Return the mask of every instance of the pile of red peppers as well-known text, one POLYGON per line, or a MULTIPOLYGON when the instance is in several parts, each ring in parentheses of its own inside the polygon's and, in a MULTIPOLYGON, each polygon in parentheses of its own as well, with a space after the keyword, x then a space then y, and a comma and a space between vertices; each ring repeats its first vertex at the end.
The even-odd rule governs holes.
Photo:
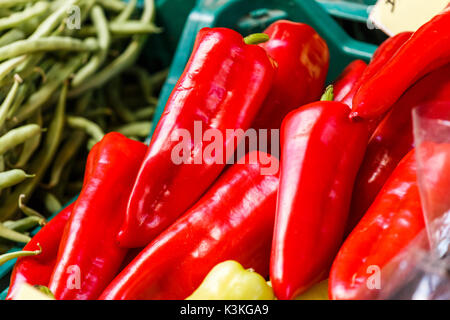
POLYGON ((357 299, 357 293, 368 277, 367 267, 371 265, 384 266, 405 247, 425 227, 417 182, 411 114, 412 108, 426 103, 432 108, 434 102, 450 102, 450 6, 415 32, 405 32, 388 39, 378 48, 369 64, 359 60, 353 61, 326 91, 325 82, 329 65, 328 45, 314 29, 305 24, 282 20, 274 22, 262 33, 244 37, 228 28, 204 28, 198 33, 192 54, 165 107, 149 146, 112 132, 94 146, 87 159, 83 189, 77 200, 59 213, 25 247, 23 252, 35 250, 37 255, 19 257, 11 277, 8 299, 13 299, 22 283, 48 287, 56 299, 184 299, 191 295, 214 266, 226 260, 236 260, 246 268, 251 268, 269 280, 277 299, 293 299, 324 279, 328 279, 330 299, 357 299), (253 150, 233 164, 229 160, 235 157, 236 139, 225 134, 230 130, 280 130, 280 158, 266 150, 253 150), (194 132, 199 127, 216 133, 208 137, 222 147, 213 150, 196 138, 194 132))

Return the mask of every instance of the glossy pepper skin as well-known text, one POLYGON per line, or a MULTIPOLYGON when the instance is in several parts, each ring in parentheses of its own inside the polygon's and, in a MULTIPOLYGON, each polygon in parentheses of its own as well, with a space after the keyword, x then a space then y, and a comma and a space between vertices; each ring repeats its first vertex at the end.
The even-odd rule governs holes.
MULTIPOLYGON (((130 300, 185 299, 196 290, 212 268, 219 263, 228 260, 238 261, 246 268, 252 268, 264 277, 268 275, 270 252, 275 212, 276 198, 279 181, 277 175, 261 175, 261 160, 242 164, 237 163, 228 168, 202 198, 180 218, 153 241, 114 279, 101 295, 99 299, 114 300, 130 300)), ((258 160, 263 156, 277 164, 277 159, 267 154, 253 152, 249 155, 258 154, 258 160)))
POLYGON ((372 205, 341 247, 330 272, 329 283, 329 295, 331 299, 356 299, 359 289, 366 284, 367 278, 373 274, 367 270, 369 266, 377 266, 381 269, 413 239, 424 227, 424 222, 416 176, 416 163, 413 149, 399 164, 383 187, 372 205))
POLYGON ((117 273, 128 250, 119 247, 116 241, 116 237, 125 214, 127 200, 145 154, 147 148, 145 144, 129 139, 118 133, 113 132, 105 135, 103 139, 93 148, 88 157, 84 185, 80 194, 74 205, 71 216, 65 228, 58 252, 57 262, 49 283, 49 288, 58 300, 85 300, 96 299, 117 273))
POLYGON ((367 64, 362 60, 358 59, 353 61, 346 67, 335 81, 333 85, 334 89, 334 101, 342 101, 352 89, 354 89, 367 66, 367 64))
POLYGON ((391 59, 370 79, 361 85, 353 99, 353 105, 351 118, 356 118, 373 119, 387 112, 391 107, 410 86, 426 74, 450 62, 450 4, 443 12, 437 15, 421 27, 402 45, 391 59))
POLYGON ((264 32, 269 35, 270 39, 260 45, 277 63, 278 67, 276 75, 270 91, 254 121, 252 127, 256 129, 279 129, 283 119, 289 112, 302 105, 319 100, 322 93, 329 66, 329 51, 326 43, 313 28, 306 24, 283 20, 278 20, 270 25, 264 32))
POLYGON ((210 271, 200 286, 185 300, 274 300, 273 290, 262 276, 252 270, 244 269, 240 263, 230 260, 218 264, 210 271))
MULTIPOLYGON (((201 144, 201 136, 196 138, 194 133, 195 123, 202 125, 203 131, 211 128, 219 130, 224 138, 226 129, 248 129, 266 96, 271 86, 275 71, 275 66, 262 47, 245 44, 241 35, 232 30, 224 28, 203 28, 198 34, 191 57, 183 73, 175 87, 166 105, 165 110, 157 126, 132 191, 127 208, 126 219, 117 238, 122 247, 136 247, 145 246, 194 204, 219 175, 225 166, 227 160, 217 155, 205 155, 202 159, 207 143, 201 144), (191 134, 187 142, 188 151, 184 162, 180 164, 173 163, 172 154, 180 143, 180 129, 191 134)), ((233 149, 229 156, 233 156, 235 140, 223 138, 224 150, 233 149)))
POLYGON ((302 107, 290 113, 283 122, 281 132, 280 186, 278 195, 276 221, 272 249, 270 277, 277 299, 293 299, 315 283, 323 280, 341 243, 348 214, 353 186, 357 171, 363 158, 368 139, 366 126, 362 123, 352 123, 348 118, 350 110, 348 106, 340 102, 328 101, 320 101, 302 107))
POLYGON ((371 138, 368 145, 367 150, 357 176, 354 189, 350 214, 346 234, 349 234, 366 212, 385 183, 402 158, 414 147, 414 143, 412 123, 412 109, 417 106, 427 105, 431 112, 433 109, 433 103, 450 102, 450 64, 434 71, 420 80, 406 92, 394 105, 391 110, 377 128, 371 138))
POLYGON ((19 258, 14 266, 11 276, 10 284, 6 300, 14 300, 16 296, 19 292, 23 283, 27 283, 31 285, 37 285, 48 286, 49 281, 55 265, 59 245, 63 234, 64 228, 69 218, 73 208, 73 203, 62 210, 41 229, 25 246, 23 250, 28 251, 38 250, 40 245, 42 251, 39 255, 19 258))
POLYGON ((398 50, 411 36, 413 32, 403 32, 396 35, 385 40, 377 49, 374 53, 371 60, 369 64, 360 77, 357 82, 342 100, 343 102, 347 104, 352 108, 353 106, 353 99, 359 88, 366 82, 374 76, 377 72, 381 70, 386 63, 393 57, 398 50))

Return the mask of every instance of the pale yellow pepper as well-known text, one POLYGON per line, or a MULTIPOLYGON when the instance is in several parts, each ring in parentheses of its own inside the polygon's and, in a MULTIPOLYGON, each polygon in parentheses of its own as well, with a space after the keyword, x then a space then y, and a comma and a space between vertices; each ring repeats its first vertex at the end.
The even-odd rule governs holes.
POLYGON ((262 276, 250 269, 245 270, 238 262, 229 260, 218 264, 212 269, 198 288, 187 300, 273 300, 274 296, 272 288, 266 282, 262 276))

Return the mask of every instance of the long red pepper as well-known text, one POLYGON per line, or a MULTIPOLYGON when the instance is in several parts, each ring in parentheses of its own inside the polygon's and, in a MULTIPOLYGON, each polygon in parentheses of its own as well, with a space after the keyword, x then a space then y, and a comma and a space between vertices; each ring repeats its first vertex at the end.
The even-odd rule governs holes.
POLYGON ((424 75, 450 62, 450 4, 443 12, 437 15, 421 27, 405 42, 391 59, 371 78, 363 83, 354 97, 351 117, 356 118, 373 119, 385 113, 410 86, 424 75))
POLYGON ((357 176, 353 193, 351 209, 347 229, 347 235, 353 229, 370 206, 380 190, 400 161, 413 147, 414 143, 412 125, 412 109, 417 106, 427 105, 431 113, 434 103, 445 102, 450 102, 450 64, 434 71, 419 81, 406 92, 395 104, 390 112, 380 124, 370 139, 364 159, 357 176))
POLYGON ((116 241, 116 237, 125 214, 127 200, 145 154, 147 147, 142 143, 129 139, 118 133, 113 132, 105 135, 89 154, 84 186, 76 201, 62 238, 55 267, 49 283, 49 288, 58 300, 83 299, 96 299, 117 273, 128 250, 119 247, 116 241))
POLYGON ((42 249, 41 253, 35 256, 23 257, 19 258, 15 264, 11 276, 10 284, 6 300, 13 300, 23 283, 27 283, 31 285, 37 285, 48 286, 49 281, 55 265, 59 245, 63 234, 64 228, 69 218, 73 208, 73 203, 62 210, 41 229, 24 247, 23 251, 32 251, 42 249))
POLYGON ((262 159, 270 160, 276 169, 278 165, 277 158, 260 152, 252 152, 246 159, 251 159, 254 155, 258 155, 258 161, 232 165, 197 203, 142 251, 111 283, 99 299, 184 299, 196 289, 211 269, 218 263, 228 260, 236 260, 247 268, 251 267, 264 276, 268 274, 270 250, 275 212, 276 198, 279 181, 277 174, 262 174, 262 159))
POLYGON ((342 72, 339 76, 334 82, 333 86, 334 90, 334 101, 343 101, 349 93, 351 91, 357 86, 358 82, 367 66, 367 64, 362 60, 357 59, 351 62, 342 72))
POLYGON ((280 185, 278 197, 274 239, 272 248, 270 277, 276 296, 280 299, 292 299, 314 283, 324 278, 341 243, 349 209, 354 180, 365 151, 368 139, 366 126, 362 123, 352 123, 348 118, 350 108, 341 102, 321 101, 304 106, 290 113, 283 122, 281 130, 281 146, 280 185))
POLYGON ((401 161, 378 195, 371 207, 343 244, 332 266, 329 279, 329 296, 333 299, 356 299, 359 291, 376 269, 380 270, 414 238, 424 227, 424 222, 416 176, 416 165, 414 149, 401 161))
POLYGON ((248 129, 266 96, 270 88, 275 71, 273 62, 262 48, 256 45, 247 45, 240 34, 232 30, 224 28, 204 28, 198 33, 192 54, 183 74, 176 85, 166 105, 165 110, 157 126, 138 176, 128 203, 126 219, 117 238, 123 247, 138 247, 146 245, 166 228, 195 202, 214 181, 226 165, 225 153, 232 157, 236 146, 234 137, 226 138, 226 129, 248 129), (223 155, 206 153, 205 149, 209 143, 202 143, 202 130, 217 129, 223 140, 223 155), (188 149, 182 152, 184 159, 179 163, 173 160, 173 154, 182 142, 188 149), (200 134, 196 133, 196 126, 201 125, 200 134), (183 138, 179 139, 181 134, 188 134, 183 138))
POLYGON ((283 119, 289 112, 302 105, 319 100, 322 93, 329 65, 329 51, 326 43, 313 28, 306 24, 283 20, 279 20, 271 24, 264 32, 271 38, 266 42, 259 45, 277 62, 278 68, 272 87, 254 121, 252 127, 256 129, 279 129, 283 119))

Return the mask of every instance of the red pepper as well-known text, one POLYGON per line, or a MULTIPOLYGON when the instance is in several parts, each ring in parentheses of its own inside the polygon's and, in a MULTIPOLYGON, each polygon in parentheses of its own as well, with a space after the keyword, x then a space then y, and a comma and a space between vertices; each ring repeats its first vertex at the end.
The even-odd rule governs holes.
POLYGON ((94 148, 88 156, 85 183, 79 196, 74 205, 72 213, 63 234, 55 267, 49 283, 49 288, 58 300, 69 300, 96 299, 117 273, 128 250, 119 247, 116 241, 116 237, 125 214, 126 205, 130 192, 147 149, 145 144, 129 139, 118 133, 113 132, 106 135, 94 148))
MULTIPOLYGON (((413 32, 403 32, 389 38, 382 43, 375 52, 369 64, 356 83, 341 101, 353 108, 353 99, 359 88, 376 74, 395 54, 398 50, 411 36, 413 32)), ((371 119, 365 122, 369 130, 369 134, 370 136, 384 117, 384 114, 374 119, 371 119)))
POLYGON ((354 97, 351 117, 356 118, 373 119, 387 112, 390 108, 409 87, 424 75, 450 62, 450 4, 444 11, 436 16, 417 30, 400 48, 392 58, 369 80, 363 83, 354 97))
MULTIPOLYGON (((247 45, 240 34, 232 30, 224 28, 204 28, 198 33, 192 54, 183 74, 176 85, 166 105, 165 110, 156 128, 129 200, 125 221, 118 237, 121 247, 136 247, 145 246, 165 229, 198 200, 224 169, 227 160, 217 154, 208 156, 204 151, 207 144, 201 142, 202 137, 195 134, 195 124, 200 124, 204 130, 212 128, 217 129, 224 138, 227 129, 248 129, 266 96, 271 86, 275 71, 273 62, 262 48, 256 45, 247 45), (183 153, 184 161, 177 165, 173 160, 172 154, 181 143, 178 135, 181 129, 190 136, 186 137, 188 150, 183 153)), ((223 151, 232 157, 235 149, 235 140, 223 138, 223 151)))
POLYGON ((112 282, 101 295, 100 299, 124 300, 131 299, 185 299, 198 287, 208 273, 216 264, 228 260, 236 260, 246 268, 251 267, 263 276, 268 275, 270 250, 272 237, 277 192, 279 181, 277 175, 261 174, 263 156, 278 165, 277 159, 261 152, 251 152, 247 159, 258 156, 259 161, 231 165, 202 198, 189 210, 142 251, 112 282))
POLYGON ((343 101, 352 89, 354 89, 367 66, 367 64, 363 60, 355 60, 348 65, 334 82, 333 86, 334 88, 334 101, 343 101))
POLYGON ((324 278, 341 243, 349 209, 354 180, 365 151, 368 139, 366 126, 362 123, 352 123, 348 118, 350 110, 348 106, 340 102, 330 101, 321 101, 304 106, 290 113, 283 122, 281 130, 281 150, 280 185, 278 197, 275 231, 272 250, 270 275, 275 294, 280 299, 292 299, 313 284, 324 278))
POLYGON ((256 129, 279 129, 283 119, 289 112, 302 105, 319 100, 322 93, 329 65, 329 51, 326 43, 313 28, 306 24, 283 20, 278 20, 269 26, 264 32, 269 35, 270 40, 259 45, 277 62, 278 69, 271 89, 252 125, 256 129))
POLYGON ((333 299, 355 299, 358 292, 372 274, 370 267, 375 266, 381 269, 413 239, 424 227, 424 222, 416 176, 416 164, 414 151, 411 151, 398 165, 365 215, 343 244, 332 266, 329 279, 329 296, 333 299))
POLYGON ((433 109, 433 103, 440 102, 450 102, 450 64, 431 73, 419 81, 404 94, 395 104, 390 112, 380 124, 377 128, 370 140, 367 149, 363 162, 359 170, 354 189, 350 214, 347 229, 347 235, 353 229, 370 206, 380 190, 400 161, 413 147, 414 143, 412 125, 412 109, 417 106, 424 105, 429 105, 429 109, 433 109))
POLYGON ((22 257, 18 259, 14 266, 11 276, 10 284, 6 300, 13 300, 23 283, 27 283, 31 285, 37 285, 48 286, 49 281, 55 265, 58 249, 66 222, 68 221, 73 208, 73 203, 61 211, 36 234, 24 247, 23 251, 33 251, 41 249, 41 253, 35 256, 22 257))

